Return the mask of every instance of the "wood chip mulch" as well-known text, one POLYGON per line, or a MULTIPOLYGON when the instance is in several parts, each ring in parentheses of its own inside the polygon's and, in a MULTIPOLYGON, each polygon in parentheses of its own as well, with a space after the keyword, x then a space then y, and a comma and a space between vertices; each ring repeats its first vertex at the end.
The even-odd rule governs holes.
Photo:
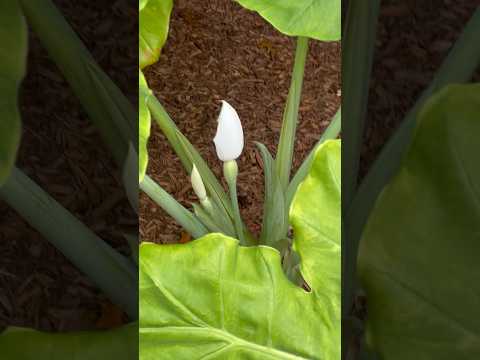
MULTIPOLYGON (((221 164, 216 155, 212 140, 216 130, 216 121, 220 107, 220 100, 225 99, 235 107, 239 114, 244 128, 246 146, 239 162, 239 201, 244 220, 253 232, 258 233, 261 225, 263 201, 263 172, 260 158, 254 145, 255 141, 264 143, 274 155, 278 141, 284 106, 288 91, 294 53, 294 40, 279 33, 256 13, 245 10, 233 1, 223 0, 206 1, 198 0, 176 0, 174 4, 169 36, 159 62, 146 69, 146 76, 150 86, 181 130, 197 148, 219 177, 221 173, 221 164)), ((306 67, 294 163, 298 166, 320 136, 340 104, 340 44, 310 41, 310 49, 306 67)), ((156 124, 149 142, 150 160, 147 173, 184 205, 190 207, 190 203, 196 201, 187 175, 156 124)), ((141 194, 140 225, 142 239, 159 243, 179 242, 182 238, 182 229, 145 194, 141 194)))
POLYGON ((480 4, 480 0, 441 0, 405 1, 387 0, 382 2, 381 15, 378 27, 368 110, 368 122, 366 126, 362 157, 361 176, 363 177, 385 143, 395 131, 409 109, 414 105, 424 89, 429 85, 439 67, 475 10, 480 4))
MULTIPOLYGON (((34 34, 30 34, 30 44, 28 74, 23 84, 21 94, 21 110, 23 121, 23 131, 18 166, 58 201, 102 238, 126 256, 131 251, 122 236, 125 231, 135 232, 138 227, 137 215, 131 210, 122 187, 121 175, 108 151, 68 85, 34 34)), ((0 329, 5 326, 25 326, 43 330, 60 331, 105 328, 108 315, 118 324, 118 318, 110 314, 118 311, 99 290, 60 253, 4 203, 0 201, 0 329)), ((56 4, 101 65, 133 103, 137 102, 138 91, 137 84, 138 63, 137 32, 138 25, 136 4, 129 4, 125 1, 78 1, 56 0, 56 4)))

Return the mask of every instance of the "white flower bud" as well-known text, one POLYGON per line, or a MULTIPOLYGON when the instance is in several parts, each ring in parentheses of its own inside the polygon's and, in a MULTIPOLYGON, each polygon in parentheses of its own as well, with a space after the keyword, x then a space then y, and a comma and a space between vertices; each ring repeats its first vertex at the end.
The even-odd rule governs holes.
POLYGON ((205 187, 203 183, 203 181, 195 165, 193 165, 193 168, 191 174, 191 180, 192 186, 196 195, 201 201, 206 199, 207 195, 205 187))
POLYGON ((225 101, 222 101, 222 106, 218 121, 218 125, 216 134, 213 140, 215 144, 217 155, 221 161, 235 160, 240 156, 244 146, 244 139, 242 126, 238 115, 235 109, 230 104, 225 101))

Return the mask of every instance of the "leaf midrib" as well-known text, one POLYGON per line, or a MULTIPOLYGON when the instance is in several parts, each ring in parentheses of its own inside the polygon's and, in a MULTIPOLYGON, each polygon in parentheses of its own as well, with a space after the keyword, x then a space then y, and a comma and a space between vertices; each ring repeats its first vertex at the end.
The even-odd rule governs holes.
POLYGON ((186 332, 189 338, 192 338, 192 333, 206 332, 210 335, 214 335, 219 339, 229 343, 229 345, 224 347, 222 351, 236 347, 244 348, 256 353, 260 353, 264 355, 270 356, 274 359, 299 360, 310 360, 306 358, 288 353, 274 348, 261 345, 238 337, 228 332, 215 328, 209 326, 205 327, 181 326, 167 326, 163 327, 139 327, 139 333, 152 333, 168 331, 171 332, 186 332))

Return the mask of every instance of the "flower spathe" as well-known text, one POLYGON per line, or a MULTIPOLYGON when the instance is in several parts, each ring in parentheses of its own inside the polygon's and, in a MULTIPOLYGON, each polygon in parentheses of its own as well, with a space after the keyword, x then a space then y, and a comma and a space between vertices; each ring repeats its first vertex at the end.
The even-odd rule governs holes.
POLYGON ((218 158, 224 162, 237 159, 240 156, 244 146, 244 138, 243 131, 239 116, 234 108, 226 101, 222 101, 222 107, 219 115, 218 122, 217 131, 213 141, 214 141, 218 158))
POLYGON ((201 201, 207 198, 207 195, 205 187, 202 178, 195 165, 194 164, 192 169, 191 176, 191 181, 194 191, 197 196, 201 201))

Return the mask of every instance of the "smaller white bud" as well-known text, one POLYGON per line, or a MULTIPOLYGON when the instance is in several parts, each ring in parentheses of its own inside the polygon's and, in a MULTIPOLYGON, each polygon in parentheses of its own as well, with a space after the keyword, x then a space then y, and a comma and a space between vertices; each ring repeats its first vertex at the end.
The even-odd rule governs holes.
POLYGON ((205 200, 207 197, 206 189, 205 188, 202 178, 195 165, 193 165, 193 168, 191 174, 191 181, 193 189, 195 193, 200 200, 201 201, 205 200))
POLYGON ((217 155, 221 161, 228 161, 237 159, 242 153, 244 145, 244 138, 243 131, 240 119, 235 109, 226 101, 222 101, 222 107, 219 115, 218 122, 217 131, 213 141, 215 144, 217 155))

